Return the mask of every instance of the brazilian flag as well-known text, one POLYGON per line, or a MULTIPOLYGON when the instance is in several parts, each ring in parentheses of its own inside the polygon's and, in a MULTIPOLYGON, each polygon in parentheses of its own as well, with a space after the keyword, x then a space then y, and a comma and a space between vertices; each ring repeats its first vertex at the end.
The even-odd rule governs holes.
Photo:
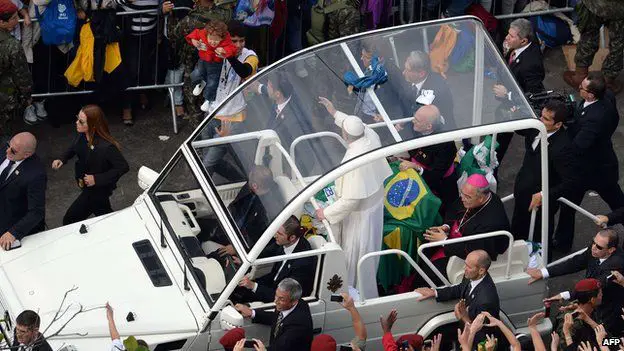
MULTIPOLYGON (((384 213, 384 236, 382 249, 399 249, 405 251, 417 262, 417 251, 419 243, 423 240, 423 234, 429 227, 441 224, 442 219, 438 212, 441 205, 441 200, 433 194, 418 172, 413 169, 403 171, 399 170, 400 161, 390 163, 394 175, 385 181, 384 213)), ((411 274, 412 268, 408 261, 398 255, 381 255, 377 276, 378 282, 387 291, 411 274)))

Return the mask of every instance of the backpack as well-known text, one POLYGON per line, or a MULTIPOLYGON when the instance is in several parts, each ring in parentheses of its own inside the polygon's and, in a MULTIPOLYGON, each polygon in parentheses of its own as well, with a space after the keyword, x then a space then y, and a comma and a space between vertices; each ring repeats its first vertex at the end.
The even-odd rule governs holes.
POLYGON ((339 0, 332 4, 325 6, 325 0, 318 0, 311 10, 311 27, 306 33, 309 46, 318 44, 327 40, 327 15, 333 12, 349 7, 345 0, 339 0))
POLYGON ((498 27, 498 19, 488 12, 483 6, 479 4, 473 3, 466 10, 466 15, 472 15, 478 18, 483 22, 486 29, 493 37, 498 27))
POLYGON ((539 15, 541 16, 531 17, 530 19, 535 29, 536 35, 541 42, 546 46, 551 48, 563 45, 572 40, 572 35, 569 27, 567 23, 561 19, 551 15, 539 15))
POLYGON ((42 15, 40 14, 39 7, 35 5, 35 12, 40 24, 42 40, 47 45, 60 45, 72 43, 75 34, 76 26, 76 11, 72 0, 52 0, 42 15))

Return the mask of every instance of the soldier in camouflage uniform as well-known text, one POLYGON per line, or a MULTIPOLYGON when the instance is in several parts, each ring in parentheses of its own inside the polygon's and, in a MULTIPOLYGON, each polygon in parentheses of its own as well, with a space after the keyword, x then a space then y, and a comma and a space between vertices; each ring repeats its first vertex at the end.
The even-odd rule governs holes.
POLYGON ((576 71, 564 71, 564 80, 575 89, 587 75, 589 66, 592 64, 594 56, 599 47, 600 26, 604 25, 608 28, 609 38, 609 53, 602 64, 602 72, 605 77, 608 88, 617 94, 621 89, 621 84, 615 80, 623 68, 624 50, 624 3, 620 0, 583 0, 578 4, 576 9, 579 17, 578 27, 581 33, 581 38, 577 45, 577 49, 575 57, 576 71))
POLYGON ((347 7, 332 12, 327 15, 328 27, 326 40, 330 40, 358 33, 361 29, 361 17, 359 9, 359 0, 334 0, 337 1, 345 1, 347 6, 347 7))
POLYGON ((18 25, 18 20, 17 7, 9 0, 0 0, 0 137, 1 141, 7 141, 11 134, 10 125, 14 116, 19 114, 21 108, 31 103, 32 77, 28 67, 25 55, 20 42, 12 36, 10 32, 18 25))
POLYGON ((204 28, 207 22, 211 20, 219 20, 227 23, 232 17, 232 11, 231 4, 223 5, 217 5, 211 0, 200 0, 195 4, 195 8, 189 12, 189 14, 176 25, 170 38, 175 44, 179 51, 180 57, 180 61, 184 66, 184 97, 187 115, 192 125, 197 126, 205 114, 199 107, 203 101, 203 97, 194 96, 192 93, 194 86, 191 82, 190 75, 194 68, 198 60, 198 54, 196 48, 186 43, 185 36, 195 29, 204 28))
MULTIPOLYGON (((568 342, 575 344, 574 349, 582 341, 588 341, 595 346, 596 337, 595 339, 594 327, 602 322, 596 314, 596 309, 602 302, 602 291, 600 281, 592 278, 585 278, 576 283, 574 290, 574 297, 577 301, 577 308, 558 314, 555 321, 555 329, 560 338, 560 347, 564 350, 568 349, 568 342), (566 324, 566 315, 568 319, 566 324)), ((559 298, 561 294, 554 297, 559 298)))

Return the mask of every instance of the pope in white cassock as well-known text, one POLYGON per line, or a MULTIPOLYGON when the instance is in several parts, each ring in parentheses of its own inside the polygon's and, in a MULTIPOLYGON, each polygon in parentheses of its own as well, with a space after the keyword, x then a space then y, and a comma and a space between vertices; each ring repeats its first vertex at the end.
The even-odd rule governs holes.
MULTIPOLYGON (((317 216, 318 220, 327 219, 331 225, 340 224, 341 234, 336 239, 345 252, 347 271, 347 282, 350 287, 355 287, 357 280, 356 271, 358 262, 361 257, 368 253, 381 250, 383 237, 384 180, 392 175, 392 171, 386 160, 382 158, 369 163, 351 171, 336 180, 336 189, 338 200, 324 209, 317 210, 317 216)), ((320 96, 319 101, 333 117, 336 125, 342 128, 342 134, 348 145, 347 149, 342 162, 344 162, 382 146, 378 135, 363 123, 360 118, 337 111, 328 99, 320 96)), ((365 298, 378 297, 376 278, 377 267, 379 262, 378 257, 365 260, 360 273, 367 277, 363 282, 364 286, 356 286, 359 293, 365 292, 365 298)))

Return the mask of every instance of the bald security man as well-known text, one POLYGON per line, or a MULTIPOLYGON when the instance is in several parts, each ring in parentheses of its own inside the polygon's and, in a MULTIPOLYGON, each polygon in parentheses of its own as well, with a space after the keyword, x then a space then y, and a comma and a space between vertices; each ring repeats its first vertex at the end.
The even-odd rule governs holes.
POLYGON ((16 240, 21 240, 26 236, 43 230, 45 226, 45 194, 47 179, 45 169, 43 164, 35 153, 37 144, 35 136, 28 132, 24 132, 15 135, 5 146, 4 152, 0 158, 0 234, 0 247, 5 250, 9 250, 16 240))
MULTIPOLYGON (((442 201, 441 213, 444 215, 444 208, 452 203, 458 198, 457 177, 454 171, 454 161, 457 151, 454 141, 449 142, 432 145, 412 150, 409 150, 410 160, 404 160, 400 165, 400 170, 405 170, 411 168, 417 170, 422 176, 429 187, 442 201)), ((404 134, 406 139, 411 139, 429 135, 439 132, 441 130, 442 120, 439 108, 434 105, 427 105, 421 107, 414 112, 411 129, 409 131, 406 127, 404 134)))

